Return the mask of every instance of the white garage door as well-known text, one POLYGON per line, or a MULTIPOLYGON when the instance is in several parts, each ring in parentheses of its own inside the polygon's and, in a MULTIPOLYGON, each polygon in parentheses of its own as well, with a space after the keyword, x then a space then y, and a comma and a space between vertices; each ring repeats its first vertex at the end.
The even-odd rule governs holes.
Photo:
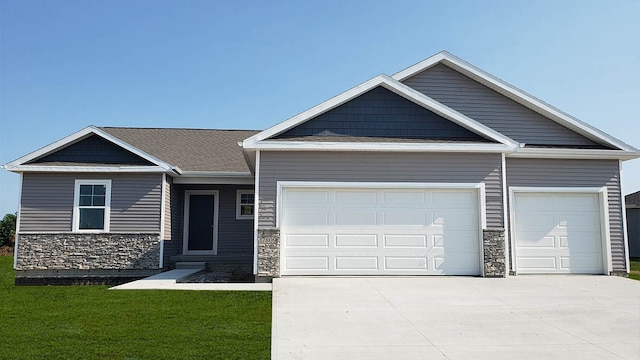
POLYGON ((516 267, 518 273, 603 273, 602 239, 600 224, 601 218, 598 194, 566 193, 515 193, 514 200, 514 231, 516 243, 516 267))
POLYGON ((476 275, 480 273, 478 196, 476 189, 398 189, 324 188, 283 188, 281 200, 281 275, 290 275, 476 275))

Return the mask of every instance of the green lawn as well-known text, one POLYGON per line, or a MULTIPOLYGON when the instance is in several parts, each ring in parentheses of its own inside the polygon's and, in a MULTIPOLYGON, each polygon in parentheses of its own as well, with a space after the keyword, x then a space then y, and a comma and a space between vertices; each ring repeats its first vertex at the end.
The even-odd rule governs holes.
POLYGON ((640 259, 630 260, 630 269, 629 278, 637 280, 640 280, 640 259))
POLYGON ((0 359, 270 359, 271 307, 271 292, 166 291, 141 290, 137 291, 109 291, 106 286, 13 286, 12 257, 2 256, 0 263, 0 359))

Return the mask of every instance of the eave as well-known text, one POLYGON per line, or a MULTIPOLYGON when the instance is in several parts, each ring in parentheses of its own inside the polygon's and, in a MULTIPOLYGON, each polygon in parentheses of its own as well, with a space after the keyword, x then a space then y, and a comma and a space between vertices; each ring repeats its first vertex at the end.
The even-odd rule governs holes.
POLYGON ((598 159, 625 160, 630 160, 640 158, 640 152, 636 151, 614 150, 586 149, 571 149, 549 148, 525 148, 517 149, 517 151, 507 154, 507 157, 516 158, 536 158, 559 159, 598 159))
POLYGON ((358 151, 381 152, 484 152, 501 153, 513 151, 513 148, 503 144, 456 143, 402 143, 368 142, 364 143, 360 142, 307 142, 299 141, 295 142, 279 141, 261 141, 248 147, 245 149, 280 151, 358 151))

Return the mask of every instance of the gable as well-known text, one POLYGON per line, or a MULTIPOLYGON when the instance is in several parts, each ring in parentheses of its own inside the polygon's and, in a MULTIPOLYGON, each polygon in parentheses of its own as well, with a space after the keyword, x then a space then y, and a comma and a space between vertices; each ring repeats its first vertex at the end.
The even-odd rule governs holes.
POLYGON ((81 140, 73 143, 56 151, 27 162, 27 164, 32 164, 71 165, 76 164, 81 165, 90 164, 94 165, 101 164, 108 164, 155 166, 155 164, 97 135, 91 135, 81 140))
POLYGON ((440 63, 401 81, 405 84, 416 90, 519 142, 532 146, 551 146, 596 149, 609 149, 611 148, 595 142, 551 120, 507 97, 468 77, 440 63))
POLYGON ((314 117, 271 138, 275 140, 318 141, 382 141, 381 139, 396 141, 409 140, 493 142, 443 117, 381 86, 378 86, 328 111, 314 117))

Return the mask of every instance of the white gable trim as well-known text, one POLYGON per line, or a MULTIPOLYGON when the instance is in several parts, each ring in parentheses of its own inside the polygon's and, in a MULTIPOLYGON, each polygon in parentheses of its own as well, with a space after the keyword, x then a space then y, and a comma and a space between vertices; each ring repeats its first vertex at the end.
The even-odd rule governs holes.
MULTIPOLYGON (((47 168, 64 170, 65 166, 60 167, 54 166, 25 165, 25 163, 54 152, 74 143, 82 140, 92 135, 97 135, 154 164, 162 171, 169 171, 173 170, 173 166, 123 141, 94 126, 89 126, 66 137, 46 146, 13 161, 3 167, 11 171, 29 171, 29 169, 42 168, 40 171, 54 171, 47 168)), ((121 169, 126 168, 130 170, 137 171, 143 168, 153 168, 153 171, 158 171, 157 167, 137 167, 116 167, 121 169)), ((78 171, 86 171, 84 166, 83 168, 68 166, 70 168, 78 169, 78 171)), ((102 171, 97 169, 98 167, 88 167, 97 171, 102 171)), ((104 169, 114 167, 100 167, 104 169)))
POLYGON ((404 151, 411 152, 484 152, 503 153, 512 151, 512 149, 506 145, 502 144, 482 143, 416 143, 408 142, 404 143, 380 142, 328 142, 284 141, 259 141, 253 149, 279 151, 295 150, 306 151, 369 151, 400 152, 404 151))
POLYGON ((446 106, 423 94, 397 81, 386 75, 381 74, 314 107, 278 124, 243 141, 242 146, 246 149, 256 149, 261 148, 258 143, 269 138, 286 131, 315 117, 347 102, 376 87, 381 86, 443 117, 473 132, 481 135, 514 149, 518 146, 517 142, 482 124, 446 106))
POLYGON ((607 159, 630 160, 640 157, 640 153, 632 151, 614 150, 588 149, 576 149, 554 148, 525 148, 520 148, 517 152, 509 153, 505 156, 509 157, 530 158, 559 158, 566 159, 570 158, 575 159, 607 159))
POLYGON ((392 78, 398 81, 402 81, 435 65, 441 63, 473 79, 505 96, 577 133, 597 142, 602 142, 618 148, 625 151, 631 151, 638 152, 639 150, 573 117, 529 94, 470 64, 445 51, 441 52, 403 70, 393 75, 392 78))

